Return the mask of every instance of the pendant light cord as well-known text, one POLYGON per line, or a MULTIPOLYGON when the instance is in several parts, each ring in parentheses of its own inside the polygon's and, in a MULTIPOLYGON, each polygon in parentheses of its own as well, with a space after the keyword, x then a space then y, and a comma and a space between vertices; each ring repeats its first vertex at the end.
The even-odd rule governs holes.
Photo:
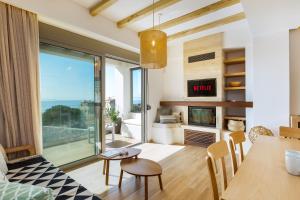
POLYGON ((153 25, 152 29, 154 30, 154 8, 155 10, 154 4, 154 0, 153 1, 153 25))
POLYGON ((160 24, 162 13, 159 13, 158 16, 159 16, 158 21, 158 30, 160 30, 160 24))

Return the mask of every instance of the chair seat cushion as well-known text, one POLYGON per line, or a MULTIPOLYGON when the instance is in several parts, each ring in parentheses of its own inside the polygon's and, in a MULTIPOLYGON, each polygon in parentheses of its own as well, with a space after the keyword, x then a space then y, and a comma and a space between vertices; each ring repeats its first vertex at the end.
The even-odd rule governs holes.
POLYGON ((8 172, 6 176, 10 182, 15 182, 20 183, 40 186, 49 188, 53 190, 53 194, 56 200, 65 199, 76 199, 80 200, 83 199, 96 200, 100 199, 94 195, 58 168, 40 156, 41 157, 36 157, 29 160, 24 161, 12 164, 8 164, 8 172))
POLYGON ((20 199, 45 200, 54 200, 53 194, 51 189, 43 187, 30 185, 27 184, 13 183, 7 181, 5 182, 1 182, 0 180, 0 189, 1 199, 20 199))

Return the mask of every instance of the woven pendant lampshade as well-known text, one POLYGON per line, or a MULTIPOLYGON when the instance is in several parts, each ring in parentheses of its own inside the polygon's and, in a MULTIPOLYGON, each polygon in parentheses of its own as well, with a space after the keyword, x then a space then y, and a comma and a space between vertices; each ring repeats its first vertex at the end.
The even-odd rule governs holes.
POLYGON ((157 30, 155 30, 151 29, 153 30, 148 30, 141 32, 140 37, 140 59, 141 67, 151 69, 157 69, 164 68, 167 64, 167 35, 163 31, 157 30))

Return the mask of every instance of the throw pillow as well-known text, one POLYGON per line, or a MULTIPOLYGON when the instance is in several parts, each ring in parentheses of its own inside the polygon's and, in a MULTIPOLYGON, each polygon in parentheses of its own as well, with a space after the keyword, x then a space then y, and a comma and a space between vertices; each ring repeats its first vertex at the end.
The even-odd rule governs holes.
POLYGON ((160 118, 160 123, 164 124, 169 123, 177 123, 176 117, 172 115, 161 115, 160 118))
POLYGON ((5 159, 6 163, 8 160, 5 150, 1 144, 0 145, 0 154, 2 154, 5 159))
POLYGON ((0 182, 3 181, 7 181, 7 177, 5 175, 1 170, 0 173, 0 182))
POLYGON ((168 107, 161 107, 157 109, 157 112, 155 121, 156 123, 160 123, 160 116, 163 115, 171 115, 172 113, 172 109, 168 107))
POLYGON ((0 180, 0 189, 1 199, 5 199, 18 200, 22 199, 39 200, 54 200, 53 194, 51 189, 43 187, 17 183, 8 182, 1 182, 0 180))
POLYGON ((0 170, 3 174, 7 174, 8 170, 6 161, 2 154, 0 152, 0 170))

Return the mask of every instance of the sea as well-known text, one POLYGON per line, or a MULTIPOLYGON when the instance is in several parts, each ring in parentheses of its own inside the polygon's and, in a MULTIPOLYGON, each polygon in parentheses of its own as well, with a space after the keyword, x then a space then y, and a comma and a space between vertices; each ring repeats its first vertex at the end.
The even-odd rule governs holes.
MULTIPOLYGON (((46 111, 48 109, 52 108, 54 106, 58 105, 62 105, 67 106, 73 108, 80 108, 80 104, 85 100, 42 100, 41 105, 41 107, 42 113, 46 111)), ((135 98, 133 101, 134 104, 139 104, 141 103, 141 99, 139 98, 135 98)))

